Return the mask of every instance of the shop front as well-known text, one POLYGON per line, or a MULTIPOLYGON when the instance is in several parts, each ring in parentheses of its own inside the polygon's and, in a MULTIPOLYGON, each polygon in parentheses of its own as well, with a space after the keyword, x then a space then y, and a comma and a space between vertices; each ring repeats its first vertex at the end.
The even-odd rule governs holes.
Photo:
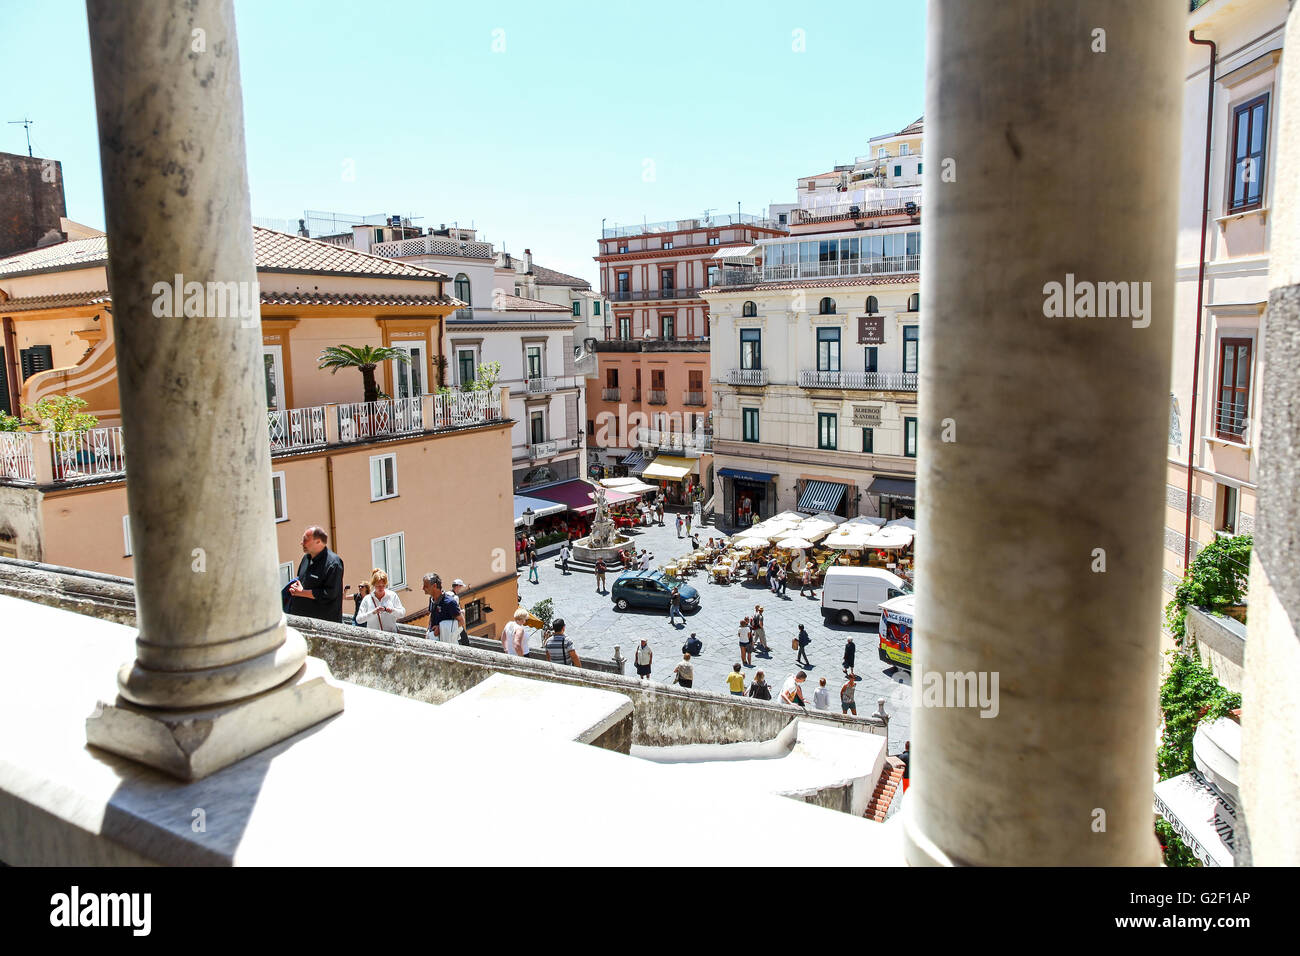
POLYGON ((776 513, 777 499, 776 474, 729 468, 722 468, 717 471, 717 477, 721 480, 723 492, 722 513, 729 528, 745 528, 776 513))
POLYGON ((688 506, 693 499, 693 495, 699 484, 699 459, 693 459, 667 455, 659 455, 642 471, 641 480, 659 485, 666 506, 688 506))
POLYGON ((798 491, 796 510, 810 515, 824 512, 847 518, 853 516, 849 511, 856 499, 855 488, 852 484, 808 476, 800 476, 797 483, 798 491))
POLYGON ((879 497, 879 515, 891 521, 903 518, 915 518, 916 481, 913 477, 899 477, 877 476, 868 488, 868 494, 879 497))

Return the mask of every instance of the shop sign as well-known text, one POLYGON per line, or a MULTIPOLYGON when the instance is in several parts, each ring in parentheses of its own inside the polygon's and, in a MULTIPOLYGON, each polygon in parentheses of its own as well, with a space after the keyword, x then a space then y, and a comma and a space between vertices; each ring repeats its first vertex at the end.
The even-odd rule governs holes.
POLYGON ((876 428, 881 426, 881 406, 869 406, 853 405, 853 427, 865 427, 876 428))
POLYGON ((884 345, 884 316, 859 316, 858 321, 858 344, 877 345, 884 345))

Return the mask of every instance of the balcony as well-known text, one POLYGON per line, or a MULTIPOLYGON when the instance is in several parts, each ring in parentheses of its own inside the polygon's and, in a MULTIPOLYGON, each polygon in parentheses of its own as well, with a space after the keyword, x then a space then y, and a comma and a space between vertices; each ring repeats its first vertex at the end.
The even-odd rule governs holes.
POLYGON ((629 401, 634 402, 640 402, 642 390, 638 387, 633 387, 630 391, 629 401))
POLYGON ((684 433, 650 428, 642 426, 637 428, 637 443, 657 451, 674 452, 697 455, 712 452, 713 435, 703 433, 684 433))
POLYGON ((918 373, 824 371, 816 370, 800 370, 798 377, 798 383, 801 388, 895 391, 918 391, 918 373))
POLYGON ((338 433, 342 442, 358 441, 416 433, 424 430, 422 401, 419 397, 363 403, 345 403, 337 406, 338 433))
POLYGON ((395 258, 425 255, 436 256, 450 256, 491 260, 495 261, 495 253, 491 243, 475 241, 463 241, 437 236, 422 237, 396 240, 372 244, 370 251, 372 255, 395 258))
POLYGON ((524 390, 529 395, 547 394, 564 389, 577 387, 577 379, 571 376, 563 377, 541 376, 525 379, 524 390))
POLYGON ((683 404, 687 406, 704 406, 706 393, 702 391, 688 391, 683 392, 683 404))
POLYGON ((844 277, 919 273, 919 254, 877 258, 832 260, 824 262, 802 262, 771 265, 765 264, 762 269, 763 281, 783 281, 810 278, 844 277))
POLYGON ((659 390, 651 389, 648 394, 648 404, 653 405, 667 405, 667 390, 659 390))
POLYGON ((663 288, 643 290, 617 290, 607 293, 607 298, 612 302, 653 301, 658 301, 688 299, 700 299, 701 288, 691 288, 663 288))
POLYGON ((279 451, 309 448, 326 444, 326 410, 324 405, 278 411, 268 411, 268 428, 272 453, 279 451))
POLYGON ((602 234, 603 239, 621 238, 668 232, 692 230, 716 229, 728 226, 747 225, 770 229, 785 229, 776 220, 749 214, 721 214, 703 218, 661 221, 652 223, 637 223, 626 225, 619 224, 603 229, 602 234))
POLYGON ((761 387, 767 385, 769 381, 769 370, 764 368, 760 369, 743 369, 733 368, 726 371, 723 381, 728 385, 761 387))
POLYGON ((617 387, 611 388, 603 388, 601 392, 601 401, 616 402, 620 401, 621 389, 617 387))

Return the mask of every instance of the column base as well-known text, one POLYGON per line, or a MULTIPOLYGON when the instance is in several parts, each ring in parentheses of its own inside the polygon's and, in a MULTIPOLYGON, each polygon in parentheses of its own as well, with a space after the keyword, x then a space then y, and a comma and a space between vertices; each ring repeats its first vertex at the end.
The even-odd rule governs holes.
POLYGON ((954 867, 968 864, 955 860, 921 832, 914 814, 915 802, 911 798, 916 790, 913 785, 904 796, 903 804, 899 812, 902 821, 904 858, 909 866, 954 867))
POLYGON ((343 692, 324 662, 310 656, 293 678, 269 690, 220 706, 168 711, 134 704, 119 695, 112 704, 101 701, 86 722, 86 743, 150 766, 185 781, 196 781, 343 711, 343 692))

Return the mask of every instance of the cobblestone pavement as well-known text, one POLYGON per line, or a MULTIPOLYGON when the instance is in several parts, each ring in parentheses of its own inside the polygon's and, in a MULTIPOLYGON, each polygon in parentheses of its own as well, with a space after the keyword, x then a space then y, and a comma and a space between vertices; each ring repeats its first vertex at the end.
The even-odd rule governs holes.
MULTIPOLYGON (((654 652, 652 679, 668 682, 689 633, 695 632, 704 645, 703 654, 695 658, 695 688, 727 694, 726 675, 740 661, 737 634, 741 618, 753 613, 755 604, 763 604, 770 658, 754 653, 754 666, 744 668, 747 687, 756 671, 763 670, 776 695, 787 676, 799 669, 790 643, 802 622, 813 640, 806 650, 814 666, 804 669, 809 675, 804 687, 810 705, 820 677, 826 678, 834 712, 838 712, 838 692, 844 681, 841 665, 846 634, 852 632, 856 646, 856 669, 860 679, 856 694, 859 715, 871 714, 882 696, 891 719, 889 753, 899 753, 910 732, 911 678, 905 670, 888 675, 879 657, 875 625, 861 624, 846 626, 824 622, 820 612, 820 590, 815 598, 799 597, 797 580, 783 598, 773 594, 764 585, 751 583, 712 584, 702 572, 685 579, 700 592, 700 610, 687 617, 687 624, 669 625, 666 611, 634 610, 617 612, 609 595, 596 593, 593 575, 575 570, 564 576, 555 560, 539 561, 539 584, 530 584, 522 573, 519 586, 522 605, 529 608, 545 598, 553 599, 555 616, 566 620, 566 631, 580 654, 612 659, 617 644, 628 663, 625 673, 636 674, 631 659, 641 638, 646 638, 654 652)), ((665 515, 665 526, 633 530, 633 546, 650 550, 655 568, 690 550, 687 540, 677 540, 673 514, 665 515)), ((706 525, 700 538, 705 542, 716 529, 706 525)), ((608 588, 620 573, 611 569, 606 578, 608 588)))

